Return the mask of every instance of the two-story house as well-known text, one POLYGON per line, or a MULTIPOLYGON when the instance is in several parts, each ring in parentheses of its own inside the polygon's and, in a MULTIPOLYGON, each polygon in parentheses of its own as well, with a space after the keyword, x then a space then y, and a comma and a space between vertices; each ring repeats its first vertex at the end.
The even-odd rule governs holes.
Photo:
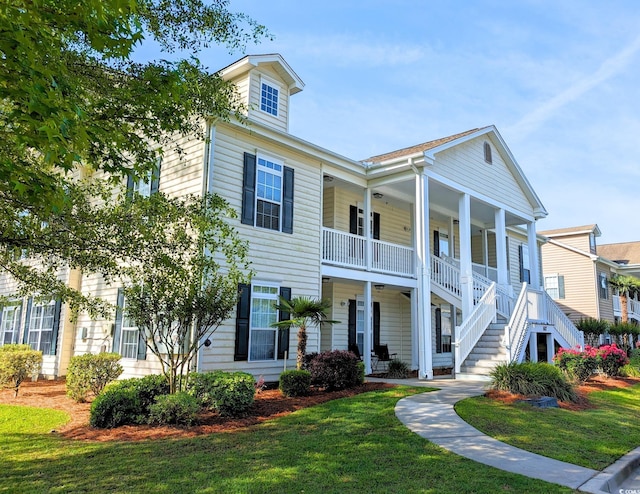
MULTIPOLYGON (((594 224, 539 232, 546 240, 542 247, 544 282, 545 289, 570 319, 575 322, 589 318, 605 320, 613 324, 621 318, 620 295, 611 287, 609 281, 613 275, 630 275, 640 278, 640 242, 632 242, 612 244, 597 244, 597 238, 601 236, 601 230, 594 224)), ((640 305, 637 295, 629 299, 629 320, 640 322, 640 305)))
MULTIPOLYGON (((368 374, 375 365, 374 347, 384 343, 423 378, 433 378, 434 369, 454 369, 455 375, 484 374, 497 362, 526 359, 548 360, 556 346, 582 345, 582 336, 541 288, 540 240, 536 232, 536 221, 548 214, 496 128, 491 125, 359 161, 351 159, 298 138, 288 133, 291 98, 305 87, 302 81, 279 54, 246 56, 219 72, 234 83, 248 110, 248 124, 218 121, 204 123, 209 141, 184 141, 185 157, 164 156, 158 182, 136 185, 141 194, 158 190, 171 195, 211 191, 222 195, 240 214, 234 226, 250 244, 250 257, 255 274, 250 285, 241 287, 236 315, 224 323, 201 349, 197 363, 198 370, 244 370, 274 382, 283 368, 295 366, 295 335, 270 326, 280 317, 273 305, 281 295, 320 297, 331 300, 330 318, 341 322, 329 326, 309 329, 308 352, 359 347, 368 374)), ((122 307, 111 320, 93 320, 83 313, 72 323, 63 304, 53 301, 44 307, 23 299, 3 309, 1 326, 5 340, 25 341, 46 352, 44 374, 64 376, 70 355, 111 350, 122 354, 126 377, 159 371, 158 363, 147 353, 136 328, 126 316, 126 302, 117 286, 109 286, 100 277, 71 271, 60 275, 76 286, 122 307), (46 330, 49 346, 40 344, 46 330)), ((0 293, 11 295, 11 281, 3 274, 0 293)))

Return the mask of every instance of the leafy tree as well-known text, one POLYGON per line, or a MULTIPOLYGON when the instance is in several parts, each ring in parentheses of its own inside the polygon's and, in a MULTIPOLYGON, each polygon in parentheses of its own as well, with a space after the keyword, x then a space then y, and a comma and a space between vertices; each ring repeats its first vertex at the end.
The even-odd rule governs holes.
POLYGON ((327 317, 327 311, 331 306, 330 302, 326 300, 320 300, 307 297, 294 297, 290 301, 280 296, 280 300, 275 309, 289 313, 290 319, 274 323, 273 326, 281 328, 298 328, 297 363, 297 370, 301 369, 306 350, 307 338, 307 326, 312 325, 340 323, 339 321, 329 320, 327 317))
POLYGON ((620 296, 621 310, 621 320, 624 324, 628 322, 628 297, 634 293, 640 291, 640 281, 639 279, 629 275, 622 275, 614 274, 609 280, 609 284, 617 290, 620 296))
POLYGON ((237 302, 237 285, 248 281, 247 243, 242 241, 235 230, 225 219, 236 216, 235 211, 219 196, 209 194, 204 197, 187 196, 172 199, 154 193, 150 198, 134 198, 130 203, 135 214, 134 223, 140 226, 141 241, 145 246, 127 272, 130 283, 125 285, 126 312, 145 336, 147 347, 160 361, 172 394, 182 389, 198 350, 204 342, 235 309, 237 302))
POLYGON ((55 271, 63 265, 112 277, 122 274, 119 267, 128 262, 136 246, 128 211, 113 204, 114 192, 108 188, 125 176, 142 177, 169 151, 183 152, 176 135, 204 139, 204 122, 213 119, 243 118, 233 85, 208 71, 195 56, 209 44, 224 44, 231 50, 244 48, 245 44, 269 35, 263 27, 242 13, 229 12, 227 0, 73 0, 7 0, 0 11, 0 55, 4 69, 0 73, 0 268, 18 280, 22 291, 65 298, 75 307, 104 310, 98 301, 93 301, 59 282, 55 271), (146 39, 157 43, 167 53, 188 49, 192 58, 138 63, 133 60, 134 50, 146 39), (25 255, 39 262, 43 269, 37 270, 34 263, 22 262, 25 255), (106 181, 96 183, 96 170, 106 181))
POLYGON ((29 345, 17 344, 7 344, 0 347, 0 388, 5 387, 13 388, 15 392, 14 397, 18 395, 19 388, 24 379, 31 376, 37 376, 41 368, 42 360, 42 352, 33 350, 29 345))

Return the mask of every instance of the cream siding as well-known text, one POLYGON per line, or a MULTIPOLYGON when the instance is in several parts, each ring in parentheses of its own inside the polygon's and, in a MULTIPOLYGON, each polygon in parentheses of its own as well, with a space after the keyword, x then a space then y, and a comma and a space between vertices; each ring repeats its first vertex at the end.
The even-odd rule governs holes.
MULTIPOLYGON (((611 286, 607 285, 607 298, 600 298, 599 290, 597 291, 598 297, 598 301, 600 312, 600 319, 604 319, 612 322, 614 321, 613 304, 613 298, 612 300, 613 292, 611 286)), ((606 277, 608 282, 612 274, 608 267, 602 263, 597 262, 596 265, 597 277, 596 279, 598 284, 600 281, 600 273, 603 273, 606 277)))
POLYGON ((269 69, 265 66, 261 66, 260 69, 255 69, 251 71, 250 76, 249 99, 250 103, 249 108, 249 118, 256 121, 284 132, 288 132, 289 93, 289 89, 277 73, 269 69), (261 97, 261 90, 263 78, 266 83, 278 89, 278 115, 274 116, 260 109, 261 97))
POLYGON ((460 144, 436 154, 435 164, 431 167, 434 172, 447 178, 462 186, 486 196, 495 198, 510 207, 522 212, 532 213, 532 206, 499 153, 496 147, 491 144, 493 163, 489 164, 484 161, 484 143, 488 139, 483 136, 460 144), (501 191, 497 198, 496 191, 501 191))

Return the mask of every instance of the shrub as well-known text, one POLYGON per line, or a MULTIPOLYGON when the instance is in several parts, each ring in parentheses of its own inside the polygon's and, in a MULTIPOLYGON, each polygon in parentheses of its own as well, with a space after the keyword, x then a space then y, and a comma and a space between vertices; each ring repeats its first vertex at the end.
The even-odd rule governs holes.
POLYGON ((323 352, 315 356, 309 363, 309 368, 312 378, 312 383, 316 384, 328 390, 339 390, 354 387, 364 382, 364 365, 353 353, 348 351, 335 350, 323 352))
POLYGON ((576 324, 576 328, 584 332, 584 334, 586 343, 592 346, 597 346, 600 341, 600 336, 608 332, 610 325, 609 321, 590 318, 582 319, 576 324))
POLYGON ((33 350, 29 345, 15 344, 8 344, 0 347, 0 388, 5 387, 13 388, 17 397, 19 388, 24 379, 31 376, 37 376, 40 371, 42 363, 42 352, 33 350))
POLYGON ((610 345, 603 346, 598 349, 598 356, 600 360, 600 365, 602 372, 609 376, 615 376, 619 375, 620 368, 629 363, 629 360, 625 350, 617 347, 615 343, 610 345))
POLYGON ((630 364, 625 364, 627 365, 622 366, 619 371, 619 375, 626 377, 640 377, 640 369, 638 366, 630 364))
POLYGON ((251 374, 244 372, 233 372, 216 371, 201 373, 189 373, 187 391, 197 399, 201 406, 215 410, 222 416, 239 417, 244 416, 254 401, 255 391, 255 379, 251 374))
POLYGON ((288 397, 305 396, 309 395, 311 386, 311 373, 306 370, 288 370, 281 373, 279 381, 279 388, 283 395, 288 397))
POLYGON ((584 352, 574 349, 570 349, 560 348, 553 358, 553 362, 572 379, 580 382, 584 382, 597 372, 599 361, 596 349, 591 347, 587 346, 584 352))
POLYGON ((399 359, 393 359, 388 363, 387 373, 387 377, 391 379, 406 379, 409 375, 409 368, 407 364, 403 361, 399 359))
POLYGON ((111 428, 127 424, 140 424, 147 423, 147 419, 151 405, 155 403, 157 397, 168 394, 169 388, 166 378, 161 375, 149 375, 142 378, 133 378, 113 383, 105 388, 103 392, 98 395, 91 405, 90 414, 90 426, 101 428, 111 428))
POLYGON ((103 390, 106 385, 119 377, 122 373, 123 369, 119 362, 121 357, 116 353, 102 353, 98 354, 92 354, 80 355, 72 357, 67 371, 66 382, 66 389, 67 395, 76 401, 83 402, 87 400, 87 394, 91 391, 95 397, 103 390))
POLYGON ((165 424, 186 425, 192 425, 196 422, 198 413, 200 409, 200 405, 195 397, 185 392, 179 392, 172 395, 161 395, 156 397, 156 402, 149 407, 149 416, 148 420, 150 424, 167 425, 165 424))
POLYGON ((576 401, 576 393, 559 368, 550 364, 544 363, 525 362, 519 363, 500 364, 491 371, 491 388, 527 396, 551 396, 561 401, 576 401))

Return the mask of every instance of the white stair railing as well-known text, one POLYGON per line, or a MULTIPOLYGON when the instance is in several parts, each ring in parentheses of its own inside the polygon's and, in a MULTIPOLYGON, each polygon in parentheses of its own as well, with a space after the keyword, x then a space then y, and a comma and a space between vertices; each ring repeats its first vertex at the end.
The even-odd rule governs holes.
POLYGON ((584 349, 584 333, 576 328, 572 321, 567 317, 549 295, 543 290, 543 294, 549 325, 554 327, 560 336, 569 344, 571 348, 577 348, 584 349))
POLYGON ((434 255, 431 255, 431 281, 435 283, 443 289, 450 293, 457 298, 461 298, 460 270, 452 263, 446 261, 434 255))
MULTIPOLYGON (((496 302, 498 314, 506 318, 509 318, 512 312, 515 301, 514 297, 511 294, 505 287, 500 286, 496 286, 496 302)), ((474 281, 474 288, 477 279, 478 284, 487 287, 494 281, 476 272, 473 273, 474 281)))
POLYGON ((505 335, 504 339, 507 352, 509 358, 509 362, 521 361, 521 354, 527 334, 528 320, 528 307, 527 284, 523 282, 521 291, 515 303, 509 322, 505 327, 505 335))
POLYGON ((496 315, 496 305, 495 301, 496 293, 496 284, 492 283, 476 305, 471 313, 460 326, 456 326, 456 340, 453 344, 455 349, 455 372, 459 373, 462 362, 466 359, 475 346, 482 335, 491 322, 495 321, 496 315))

